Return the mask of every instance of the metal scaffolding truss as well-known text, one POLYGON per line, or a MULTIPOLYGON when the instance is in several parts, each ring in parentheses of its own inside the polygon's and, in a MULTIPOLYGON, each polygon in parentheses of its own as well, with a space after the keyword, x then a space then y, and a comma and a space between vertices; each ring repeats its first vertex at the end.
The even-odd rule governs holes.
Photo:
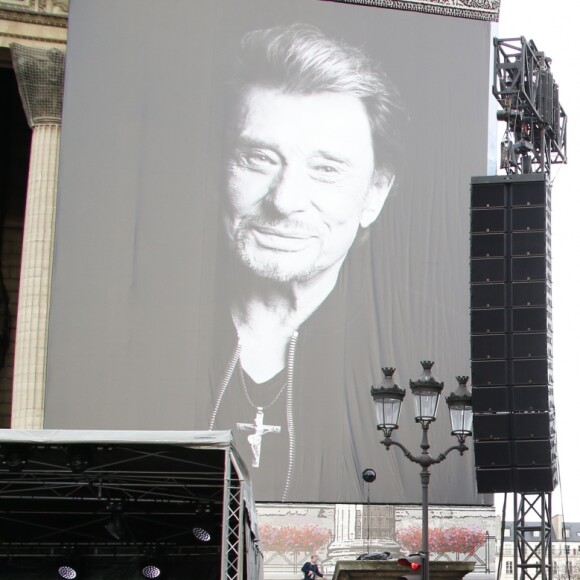
POLYGON ((494 63, 494 84, 492 91, 502 108, 498 113, 498 120, 505 121, 507 125, 505 135, 501 145, 501 167, 508 173, 530 173, 537 172, 551 174, 551 164, 566 163, 567 118, 559 98, 559 88, 553 77, 550 67, 550 59, 537 49, 533 41, 528 41, 523 37, 518 38, 494 39, 495 58, 494 63))
POLYGON ((226 466, 226 472, 223 503, 226 507, 223 511, 222 560, 222 580, 238 580, 244 577, 241 572, 243 568, 244 541, 243 526, 243 511, 242 490, 239 482, 231 478, 232 466, 228 463, 226 466))
POLYGON ((551 580, 553 576, 552 569, 552 556, 551 499, 551 493, 542 493, 538 494, 514 494, 514 511, 517 515, 514 527, 514 566, 519 580, 533 579, 551 580))
MULTIPOLYGON (((567 163, 567 117, 560 103, 559 88, 553 77, 550 67, 551 60, 537 48, 533 41, 522 38, 494 39, 494 85, 491 90, 503 109, 497 113, 498 120, 506 122, 506 129, 501 145, 500 167, 510 174, 544 173, 550 181, 552 164, 567 163)), ((535 579, 552 580, 551 526, 551 493, 519 493, 515 489, 514 498, 514 566, 518 580, 535 579)))

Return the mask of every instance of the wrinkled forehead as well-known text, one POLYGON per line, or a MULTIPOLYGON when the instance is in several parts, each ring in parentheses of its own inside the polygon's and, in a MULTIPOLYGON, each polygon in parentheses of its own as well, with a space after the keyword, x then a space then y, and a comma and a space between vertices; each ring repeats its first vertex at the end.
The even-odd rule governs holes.
POLYGON ((234 126, 239 127, 246 117, 250 108, 258 103, 264 104, 271 100, 276 99, 281 103, 285 101, 288 105, 300 106, 307 108, 309 103, 326 99, 335 103, 340 103, 339 107, 345 115, 349 115, 355 110, 363 112, 364 124, 370 126, 371 122, 365 102, 358 96, 347 91, 331 90, 296 90, 286 86, 274 84, 270 84, 249 84, 240 89, 233 99, 233 105, 231 109, 234 119, 234 126))
POLYGON ((330 91, 320 91, 309 93, 295 93, 282 91, 274 88, 251 87, 242 98, 238 112, 239 117, 238 128, 268 119, 269 123, 279 125, 292 120, 301 124, 310 121, 310 125, 318 125, 320 130, 326 133, 342 132, 351 134, 355 137, 371 137, 371 127, 366 109, 360 99, 349 94, 330 91))

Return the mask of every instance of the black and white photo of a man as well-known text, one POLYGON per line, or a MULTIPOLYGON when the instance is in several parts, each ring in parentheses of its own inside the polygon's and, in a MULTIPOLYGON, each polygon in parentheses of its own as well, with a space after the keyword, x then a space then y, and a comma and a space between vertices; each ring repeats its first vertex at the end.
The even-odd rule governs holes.
MULTIPOLYGON (((469 321, 469 184, 472 176, 485 175, 493 158, 494 99, 489 90, 491 28, 488 21, 379 6, 375 2, 307 0, 171 0, 167 2, 77 2, 70 17, 52 269, 44 410, 44 428, 207 431, 223 431, 247 468, 254 496, 258 502, 362 503, 369 494, 361 472, 370 467, 378 474, 371 501, 390 505, 422 501, 416 470, 401 454, 387 453, 377 440, 376 419, 370 389, 382 380, 381 367, 396 367, 395 380, 401 387, 420 372, 419 360, 436 360, 436 376, 450 386, 456 373, 465 374, 470 360, 469 321)), ((476 496, 473 465, 456 457, 433 477, 430 494, 434 503, 470 504, 476 496)), ((406 396, 396 437, 413 442, 416 435, 412 397, 406 396)), ((430 434, 434 450, 448 445, 450 422, 442 411, 430 434)))
MULTIPOLYGON (((276 460, 276 470, 283 472, 278 496, 270 499, 287 499, 293 478, 309 476, 296 473, 298 447, 305 453, 310 443, 296 440, 315 433, 316 419, 308 419, 303 405, 295 404, 314 388, 304 376, 303 360, 296 354, 304 329, 336 288, 344 263, 354 243, 378 218, 395 179, 393 150, 395 145, 393 114, 400 114, 397 92, 377 66, 359 49, 330 38, 313 26, 299 24, 250 32, 242 39, 237 77, 232 82, 234 95, 231 133, 229 138, 224 203, 224 230, 230 255, 229 316, 235 335, 235 345, 225 368, 208 427, 235 429, 239 449, 255 469, 276 460)), ((253 478, 259 487, 264 470, 257 469, 253 478)), ((334 337, 350 330, 337 327, 334 337)))

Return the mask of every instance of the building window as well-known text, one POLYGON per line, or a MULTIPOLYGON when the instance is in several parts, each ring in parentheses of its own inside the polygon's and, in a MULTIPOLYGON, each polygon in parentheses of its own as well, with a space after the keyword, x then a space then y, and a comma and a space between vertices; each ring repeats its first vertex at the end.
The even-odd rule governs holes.
POLYGON ((513 574, 513 562, 511 561, 506 561, 506 574, 513 574))
POLYGON ((570 530, 571 529, 567 528, 565 530, 565 537, 568 538, 570 537, 570 530))

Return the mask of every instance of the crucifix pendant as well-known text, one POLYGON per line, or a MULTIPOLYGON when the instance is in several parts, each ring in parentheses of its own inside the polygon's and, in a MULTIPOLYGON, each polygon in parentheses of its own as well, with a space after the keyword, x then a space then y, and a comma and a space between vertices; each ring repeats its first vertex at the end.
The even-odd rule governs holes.
POLYGON ((259 467, 260 461, 261 445, 263 436, 268 433, 278 433, 282 430, 280 426, 268 425, 264 425, 264 416, 263 407, 256 407, 256 415, 253 423, 237 423, 237 428, 242 431, 251 430, 255 431, 247 437, 248 441, 250 444, 253 454, 252 467, 259 467))

